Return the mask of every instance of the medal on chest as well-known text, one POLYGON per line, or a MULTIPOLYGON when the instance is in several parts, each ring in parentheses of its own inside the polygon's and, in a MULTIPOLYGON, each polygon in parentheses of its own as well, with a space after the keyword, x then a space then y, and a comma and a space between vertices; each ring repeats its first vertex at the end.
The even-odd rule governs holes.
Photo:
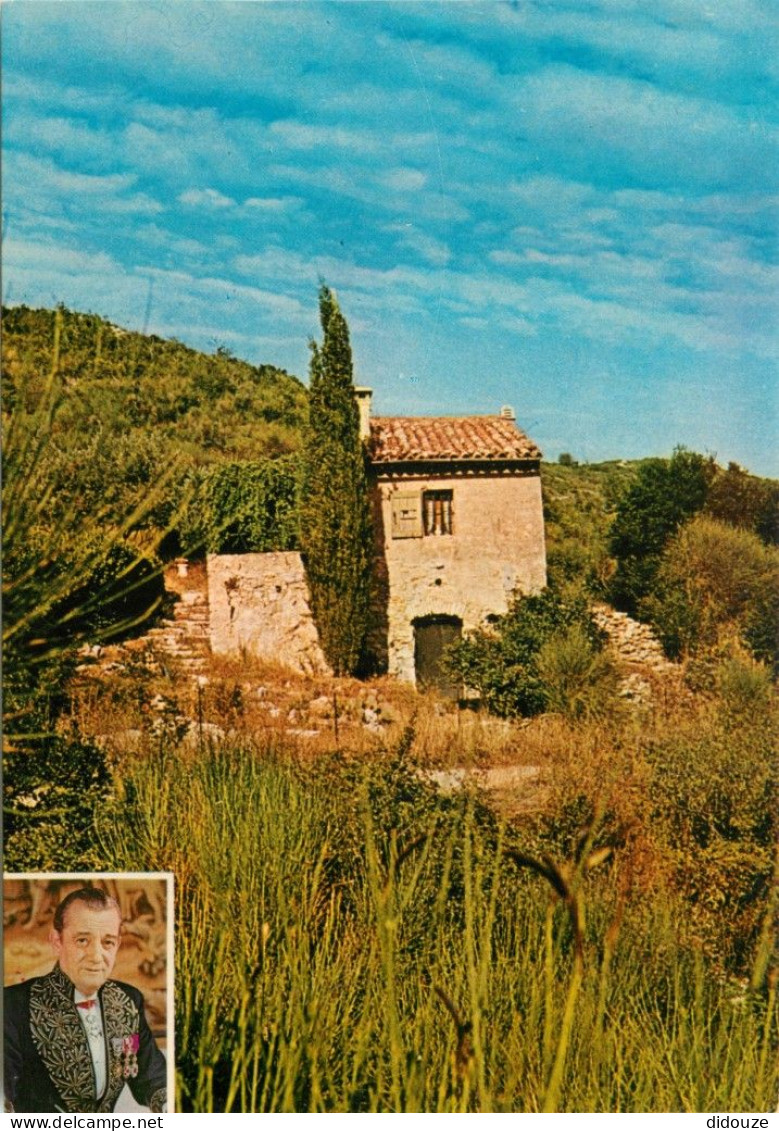
POLYGON ((112 1070, 116 1079, 128 1079, 138 1075, 138 1068, 137 1055, 139 1048, 139 1033, 134 1033, 128 1036, 112 1038, 113 1064, 112 1070))

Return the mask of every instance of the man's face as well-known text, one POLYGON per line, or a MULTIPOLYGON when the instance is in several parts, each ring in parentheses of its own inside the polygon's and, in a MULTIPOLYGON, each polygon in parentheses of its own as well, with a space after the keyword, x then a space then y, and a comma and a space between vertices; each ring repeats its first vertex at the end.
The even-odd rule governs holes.
POLYGON ((113 968, 119 947, 120 916, 116 907, 93 908, 78 899, 67 907, 62 931, 51 930, 50 940, 62 970, 81 993, 92 997, 109 977, 113 968))

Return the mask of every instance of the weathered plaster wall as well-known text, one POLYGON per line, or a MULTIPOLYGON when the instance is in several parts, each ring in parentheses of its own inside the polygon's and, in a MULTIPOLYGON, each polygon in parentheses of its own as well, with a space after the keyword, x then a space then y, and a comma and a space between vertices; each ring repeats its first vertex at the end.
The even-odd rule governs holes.
POLYGON ((425 478, 421 476, 378 476, 388 581, 388 671, 398 677, 414 683, 414 619, 434 615, 460 616, 465 631, 480 626, 488 615, 505 613, 513 591, 536 592, 546 585, 546 564, 540 476, 509 471, 501 475, 484 475, 425 478), (407 538, 392 538, 392 495, 415 490, 453 490, 453 534, 407 538))
POLYGON ((229 555, 209 555, 207 561, 211 648, 213 653, 237 656, 245 652, 307 673, 328 671, 310 610, 308 588, 300 554, 292 552, 229 555))

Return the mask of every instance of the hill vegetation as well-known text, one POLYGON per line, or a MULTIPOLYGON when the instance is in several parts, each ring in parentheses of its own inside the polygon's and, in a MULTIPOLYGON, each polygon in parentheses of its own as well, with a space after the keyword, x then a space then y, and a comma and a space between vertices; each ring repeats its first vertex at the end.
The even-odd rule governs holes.
MULTIPOLYGON (((134 599, 105 601, 79 622, 72 599, 49 600, 48 621, 68 615, 68 636, 138 619, 155 606, 148 581, 158 557, 299 548, 304 476, 303 450, 309 393, 296 378, 271 365, 251 366, 221 348, 208 356, 176 342, 119 328, 97 315, 19 307, 4 310, 3 410, 5 427, 37 439, 15 443, 22 463, 6 462, 13 488, 14 467, 32 503, 6 543, 6 577, 26 576, 30 554, 58 563, 47 571, 78 577, 75 593, 94 591, 97 578, 110 585, 111 570, 134 583, 134 599), (34 468, 23 466, 34 451, 34 468)), ((671 458, 578 466, 569 453, 542 469, 550 585, 568 599, 604 599, 656 625, 670 656, 678 658, 718 646, 728 633, 764 662, 775 663, 776 559, 778 483, 756 478, 733 463, 723 470, 712 458, 679 449, 671 458), (707 555, 720 563, 716 579, 698 583, 684 577, 685 526, 698 515, 716 524, 708 530, 707 555), (739 529, 741 549, 752 545, 748 592, 736 610, 721 595, 728 588, 744 589, 729 531, 739 529)), ((578 663, 586 667, 592 657, 579 648, 578 663)))
POLYGON ((181 480, 203 468, 232 461, 258 461, 298 451, 307 404, 306 390, 296 378, 271 365, 254 366, 233 357, 222 347, 210 356, 173 341, 119 328, 97 315, 17 307, 3 310, 3 402, 5 414, 32 414, 43 401, 54 361, 58 383, 58 411, 52 420, 47 450, 42 454, 54 509, 64 514, 75 502, 83 513, 104 513, 118 523, 172 467, 179 470, 154 506, 144 510, 142 522, 167 530, 182 497, 181 480))
MULTIPOLYGON (((220 549, 221 528, 232 552, 271 548, 268 522, 246 517, 246 496, 260 481, 283 480, 278 489, 262 488, 270 512, 281 496, 284 515, 279 549, 296 544, 296 524, 288 514, 290 497, 289 475, 258 470, 256 466, 286 455, 296 484, 308 401, 308 391, 297 378, 270 364, 253 366, 232 356, 222 346, 209 356, 172 340, 120 328, 97 315, 17 306, 3 309, 3 419, 22 414, 32 419, 46 399, 53 367, 57 377, 57 409, 49 421, 46 448, 40 452, 52 512, 65 514, 75 502, 79 511, 119 525, 142 500, 146 503, 137 522, 164 532, 174 528, 190 549, 220 549), (204 533, 202 482, 207 482, 212 527, 204 533), (149 501, 150 488, 167 480, 149 501), (187 514, 186 498, 194 500, 187 514)), ((570 457, 542 468, 549 570, 554 581, 581 581, 594 593, 606 594, 616 567, 612 528, 620 500, 641 481, 675 467, 666 460, 611 461, 579 465, 570 457)), ((713 473, 705 509, 714 518, 756 531, 763 541, 776 540, 776 508, 779 484, 757 478, 732 464, 726 471, 709 461, 713 473)))

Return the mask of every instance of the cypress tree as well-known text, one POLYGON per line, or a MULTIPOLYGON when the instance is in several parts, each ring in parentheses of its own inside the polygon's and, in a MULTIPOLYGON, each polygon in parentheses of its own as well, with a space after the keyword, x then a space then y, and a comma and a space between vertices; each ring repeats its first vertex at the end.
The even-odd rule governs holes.
POLYGON ((311 341, 309 416, 305 439, 300 514, 300 540, 311 596, 312 611, 325 655, 336 674, 355 674, 362 658, 369 618, 373 548, 365 459, 359 432, 359 414, 354 394, 351 351, 348 328, 334 294, 323 283, 319 293, 319 310, 323 338, 321 346, 311 341))

